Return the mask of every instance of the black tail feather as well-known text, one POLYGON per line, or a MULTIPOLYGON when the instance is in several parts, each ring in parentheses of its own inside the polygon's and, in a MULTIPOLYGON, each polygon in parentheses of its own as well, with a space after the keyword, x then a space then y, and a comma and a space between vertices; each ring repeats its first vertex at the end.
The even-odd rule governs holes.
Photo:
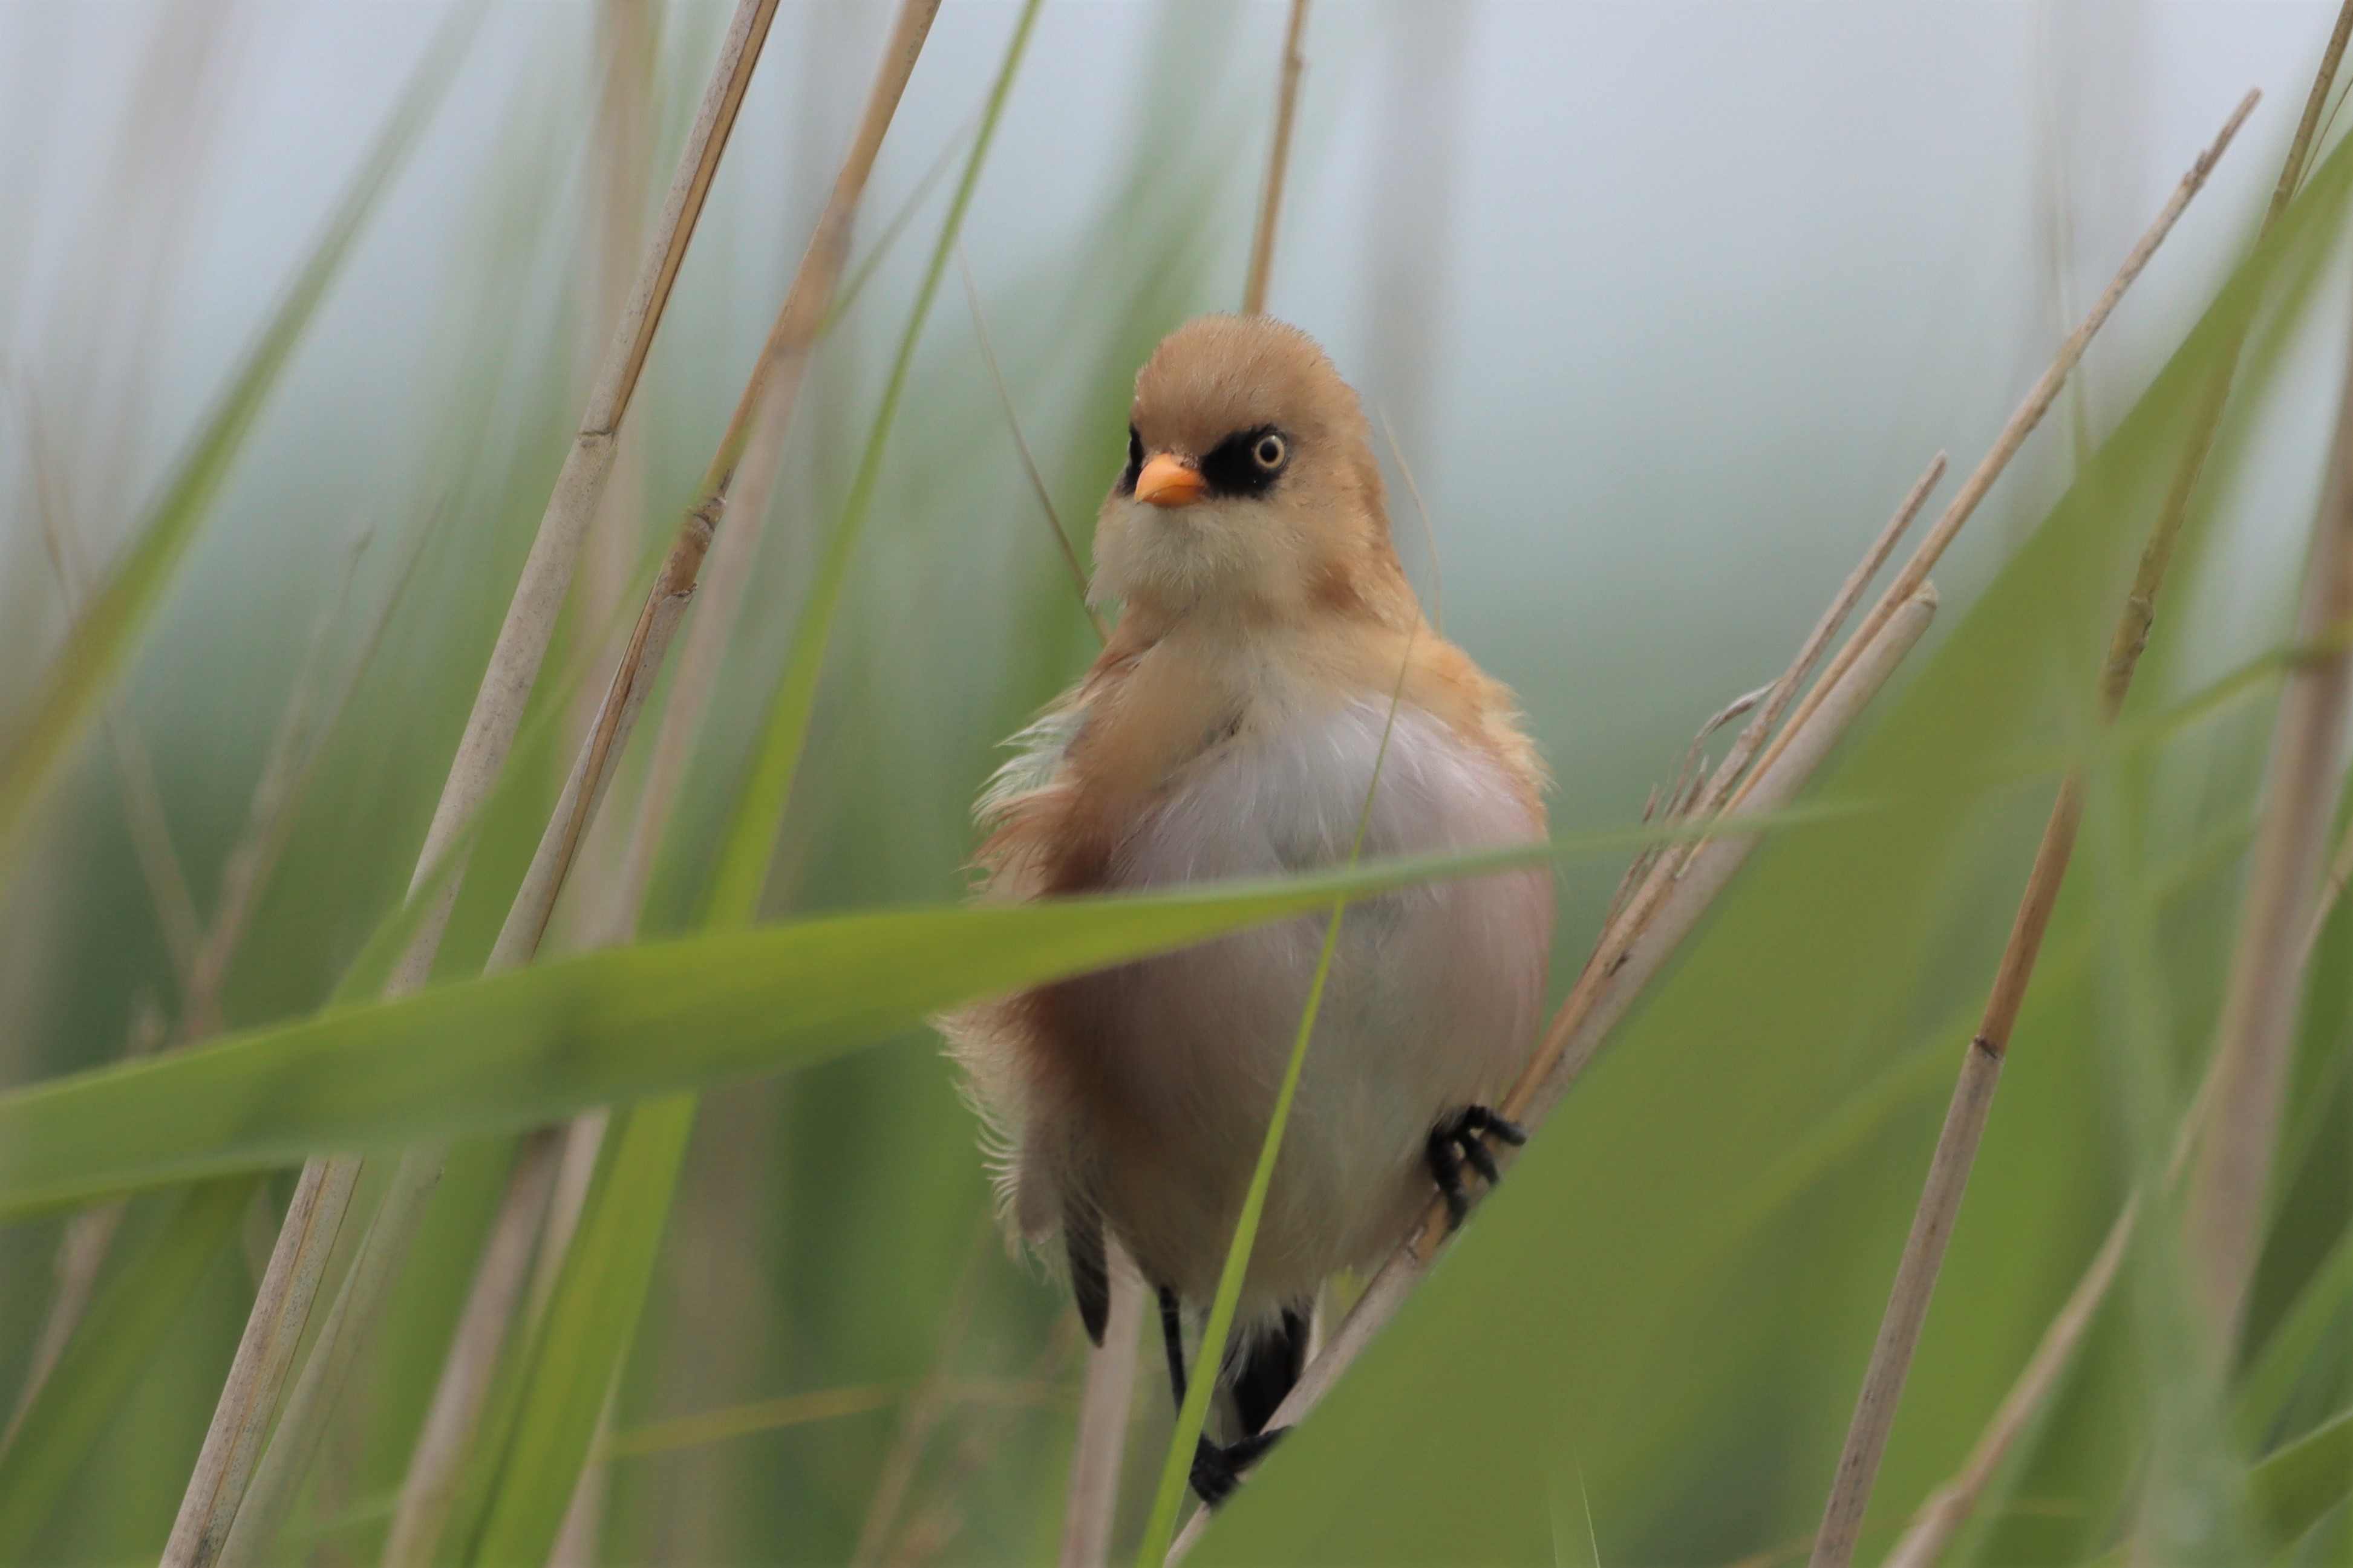
POLYGON ((1311 1330, 1311 1306, 1284 1309, 1279 1328, 1256 1339, 1240 1359, 1229 1385, 1241 1436, 1248 1437, 1263 1431, 1278 1407, 1297 1383, 1305 1366, 1311 1330))

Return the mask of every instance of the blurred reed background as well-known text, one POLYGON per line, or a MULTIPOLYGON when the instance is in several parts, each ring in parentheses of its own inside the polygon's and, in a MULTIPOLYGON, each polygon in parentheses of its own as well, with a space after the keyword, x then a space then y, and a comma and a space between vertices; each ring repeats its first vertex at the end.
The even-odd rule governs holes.
MULTIPOLYGON (((1392 468, 1400 552, 1449 633, 1519 692, 1556 775, 1559 834, 1627 826, 1725 701, 1770 679, 1931 452, 1966 472, 2180 174, 2250 86, 2265 100, 2058 405, 1940 569, 1941 626, 1845 778, 1933 794, 1947 744, 1984 746, 1899 847, 1812 828, 1767 860, 1329 1414, 1335 1432, 1301 1437, 1207 1537, 1198 1560, 1618 1563, 1798 1557, 1817 1515, 1929 1145, 2095 665, 2005 667, 2000 616, 2110 619, 2188 395, 2159 371, 2248 251, 2333 9, 2326 5, 1430 5, 1320 0, 1269 305, 1324 342, 1386 424, 1428 501, 1436 560, 1392 468)), ((632 275, 730 8, 715 0, 493 4, 282 372, 71 769, 51 789, 4 887, 0 1081, 12 1088, 316 1010, 399 900, 531 535, 632 275), (216 981, 206 934, 243 898, 216 981)), ((708 1563, 1041 1562, 1054 1555, 1082 1358, 1064 1291, 996 1241, 973 1121, 929 1031, 707 1096, 616 1395, 574 1561, 708 1563)), ((206 5, 19 0, 0 11, 0 735, 28 712, 78 605, 130 542, 445 17, 441 6, 215 0, 206 5)), ((2151 1187, 2147 1127, 2171 1123, 2211 1039, 2277 679, 2157 723, 2287 637, 2332 427, 2348 316, 2339 256, 2274 278, 2116 763, 2114 831, 2063 905, 1872 1515, 1883 1551, 1911 1506, 1957 1467, 2124 1196, 2151 1187)), ((1134 370, 1187 315, 1239 303, 1286 5, 1047 0, 961 238, 1019 426, 1082 554, 1115 467, 1134 370)), ((954 900, 995 746, 1092 657, 1094 637, 1044 522, 952 279, 921 340, 869 525, 860 541, 763 912, 770 919, 954 900)), ((643 592, 826 200, 892 8, 878 0, 785 0, 657 338, 526 731, 483 828, 437 973, 478 973, 643 592)), ((2248 1367, 2284 1322, 2321 1325, 2259 1413, 2185 1417, 2159 1335, 2168 1252, 2105 1312, 2050 1415, 1950 1561, 2081 1563, 2135 1530, 2151 1473, 2218 1475, 2225 1514, 2246 1502, 2243 1462, 2320 1426, 2346 1403, 2350 1013, 2346 921, 2318 948, 2277 1203, 2242 1353, 2248 1367)), ((828 530, 842 510, 897 342, 1018 7, 948 0, 894 121, 858 222, 849 303, 812 359, 745 596, 665 840, 640 935, 691 928, 828 530)), ((374 1562, 515 1142, 461 1139, 272 1560, 374 1562)), ((29 1562, 114 1563, 153 1557, 168 1531, 293 1180, 282 1172, 183 1301, 26 1548, 29 1562)), ((558 910, 549 952, 611 941, 617 874, 668 686, 659 688, 558 910)), ((69 1220, 44 1213, 0 1229, 0 1409, 35 1366, 69 1220)), ((1577 973, 1621 868, 1566 861, 1556 994, 1577 973)), ((1115 1541, 1131 1552, 1170 1411, 1148 1361, 1115 1541)), ((2263 1552, 2352 1561, 2342 1491, 2303 1545, 2263 1552)), ((165 1196, 135 1198, 113 1256, 166 1220, 165 1196)))

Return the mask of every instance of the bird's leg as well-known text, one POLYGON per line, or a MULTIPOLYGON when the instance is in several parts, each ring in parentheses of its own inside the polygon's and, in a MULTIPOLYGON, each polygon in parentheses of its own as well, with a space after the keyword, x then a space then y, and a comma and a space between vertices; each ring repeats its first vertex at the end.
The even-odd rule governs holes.
POLYGON ((1178 1301, 1172 1289, 1161 1285, 1156 1290, 1174 1405, 1179 1408, 1183 1405, 1187 1390, 1178 1301))
POLYGON ((1434 1181, 1446 1204, 1451 1226, 1459 1227, 1468 1214, 1469 1199, 1461 1176, 1465 1162, 1492 1187, 1500 1181, 1500 1173, 1485 1138, 1488 1133, 1514 1147, 1526 1142, 1525 1129, 1485 1106, 1468 1105, 1430 1132, 1425 1153, 1434 1181))
MULTIPOLYGON (((1287 1427, 1252 1433, 1231 1444, 1220 1446, 1210 1441, 1205 1433, 1198 1437, 1189 1478, 1194 1490, 1207 1506, 1216 1507, 1238 1488, 1242 1473, 1268 1451, 1287 1427)), ((1156 1289, 1174 1403, 1181 1411, 1187 1390, 1178 1301, 1173 1290, 1164 1285, 1156 1289)))

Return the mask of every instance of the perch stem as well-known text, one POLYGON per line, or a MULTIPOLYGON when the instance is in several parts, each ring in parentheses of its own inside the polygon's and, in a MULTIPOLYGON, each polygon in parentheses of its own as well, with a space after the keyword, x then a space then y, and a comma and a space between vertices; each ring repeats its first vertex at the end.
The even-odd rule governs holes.
MULTIPOLYGON (((778 1, 739 0, 629 300, 617 322, 580 426, 567 452, 508 609, 426 837, 409 889, 412 897, 427 889, 448 856, 463 853, 468 827, 505 761, 555 626, 586 531, 611 463, 617 436, 778 1)), ((269 1266, 163 1556, 164 1568, 209 1568, 224 1546, 298 1346, 326 1257, 340 1232, 358 1169, 356 1157, 338 1156, 308 1163, 269 1266)), ((461 880, 444 877, 386 991, 400 995, 420 989, 428 977, 461 880)))
MULTIPOLYGON (((1966 1053, 1837 1466, 1811 1557, 1811 1568, 1844 1568, 1852 1556, 1869 1500, 2017 1022, 2068 868, 2084 809, 2081 780, 2072 772, 2061 782, 1978 1026, 1966 1053)), ((2227 364, 2209 390, 2146 545, 2099 678, 2102 723, 2112 723, 2128 694, 2173 547, 2220 417, 2232 368, 2227 364)), ((2251 91, 2191 170, 2134 255, 2142 262, 2207 176, 2258 99, 2251 91)), ((2101 316, 2138 265, 2130 259, 2093 315, 2101 316)))

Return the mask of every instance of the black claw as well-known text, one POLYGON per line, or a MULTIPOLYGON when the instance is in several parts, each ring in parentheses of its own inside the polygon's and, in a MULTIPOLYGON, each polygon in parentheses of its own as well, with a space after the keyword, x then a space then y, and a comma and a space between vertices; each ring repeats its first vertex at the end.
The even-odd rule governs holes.
POLYGON ((1441 1127, 1430 1133, 1426 1147, 1427 1158, 1433 1179, 1448 1207, 1451 1227, 1459 1227, 1467 1216, 1469 1202, 1461 1179, 1461 1163, 1457 1153, 1457 1140, 1451 1127, 1441 1127))
POLYGON ((1491 1188, 1500 1181, 1500 1170, 1484 1139, 1489 1133, 1511 1146, 1524 1145, 1527 1137, 1525 1128, 1483 1106, 1471 1104, 1432 1131, 1428 1141, 1428 1161, 1435 1182, 1447 1205, 1451 1227, 1459 1227, 1466 1218, 1470 1201, 1461 1181, 1461 1167, 1466 1162, 1491 1188))
POLYGON ((1526 1130, 1521 1125, 1483 1106, 1472 1105, 1464 1108, 1457 1119, 1466 1130, 1492 1133, 1514 1147, 1524 1145, 1527 1140, 1526 1130))
POLYGON ((1214 1445, 1205 1436, 1198 1438, 1190 1474, 1191 1487, 1208 1507, 1216 1508, 1230 1496, 1239 1485, 1243 1473, 1261 1458, 1287 1428, 1277 1428, 1261 1432, 1226 1446, 1214 1445))
POLYGON ((1466 1161, 1491 1187, 1500 1183, 1500 1171, 1483 1139, 1474 1132, 1461 1139, 1461 1151, 1466 1161))

